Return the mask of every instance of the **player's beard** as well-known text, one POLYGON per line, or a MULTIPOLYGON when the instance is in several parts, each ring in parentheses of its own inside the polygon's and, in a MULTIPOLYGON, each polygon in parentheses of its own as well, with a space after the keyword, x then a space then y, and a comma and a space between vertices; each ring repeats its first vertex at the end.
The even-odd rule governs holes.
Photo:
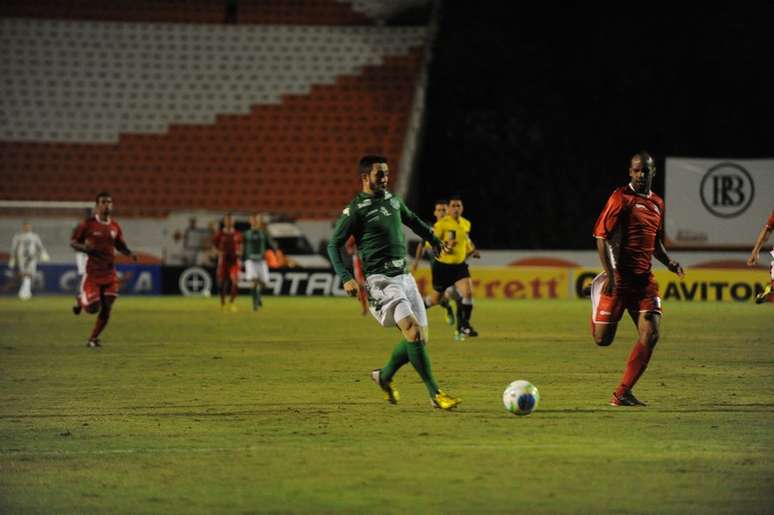
POLYGON ((386 184, 380 183, 376 181, 370 181, 370 188, 373 193, 375 197, 383 197, 386 190, 386 184))

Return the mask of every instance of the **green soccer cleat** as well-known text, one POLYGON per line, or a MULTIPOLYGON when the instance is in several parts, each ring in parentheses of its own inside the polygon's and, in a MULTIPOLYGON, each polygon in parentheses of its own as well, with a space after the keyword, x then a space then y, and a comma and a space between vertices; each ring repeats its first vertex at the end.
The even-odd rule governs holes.
POLYGON ((450 410, 458 406, 462 401, 461 399, 453 397, 440 390, 439 390, 434 397, 431 398, 431 403, 433 407, 438 408, 444 410, 450 410))
POLYGON ((384 393, 384 399, 393 404, 397 404, 400 398, 400 395, 398 391, 395 387, 392 381, 385 384, 381 381, 381 369, 374 369, 371 373, 371 378, 374 382, 384 393))

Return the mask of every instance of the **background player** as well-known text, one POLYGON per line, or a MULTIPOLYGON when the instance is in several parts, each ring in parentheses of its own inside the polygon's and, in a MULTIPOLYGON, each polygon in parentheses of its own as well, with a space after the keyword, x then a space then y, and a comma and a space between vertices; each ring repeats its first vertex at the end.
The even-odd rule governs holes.
POLYGON ((138 257, 129 250, 124 240, 121 227, 111 216, 113 203, 111 195, 105 191, 96 196, 95 214, 81 222, 73 233, 70 244, 74 250, 87 254, 86 273, 82 282, 81 293, 73 309, 74 314, 79 315, 82 309, 91 314, 99 312, 92 332, 87 342, 87 346, 92 348, 101 347, 99 336, 109 321, 113 303, 118 295, 118 281, 114 264, 115 250, 130 257, 136 262, 138 257))
MULTIPOLYGON (((453 287, 449 287, 442 296, 438 294, 434 291, 424 299, 426 308, 429 308, 436 304, 444 308, 446 312, 446 322, 450 325, 454 325, 455 321, 454 313, 449 302, 453 298, 459 300, 459 295, 453 287)), ((416 272, 426 249, 431 248, 430 242, 423 241, 416 247, 415 258, 411 269, 412 273, 416 272)), ((434 216, 437 222, 447 215, 448 203, 447 199, 440 199, 436 201, 434 208, 434 216)), ((431 278, 432 276, 432 267, 431 269, 431 278)))
POLYGON ((213 244, 217 254, 217 271, 216 276, 220 293, 221 309, 224 310, 226 305, 226 292, 230 291, 229 309, 234 313, 237 309, 235 302, 238 291, 238 279, 240 268, 239 258, 242 254, 242 234, 235 229, 232 214, 228 213, 224 216, 222 228, 214 235, 213 244))
POLYGON ((19 299, 28 300, 32 297, 32 281, 37 271, 37 267, 38 261, 49 261, 49 256, 39 236, 33 232, 31 223, 25 221, 22 225, 21 231, 13 236, 11 246, 10 256, 8 265, 10 269, 17 268, 17 272, 21 282, 20 288, 18 292, 19 299))
POLYGON ((453 197, 449 202, 447 215, 436 223, 433 228, 434 234, 448 245, 451 250, 438 255, 432 263, 433 271, 433 295, 430 300, 434 303, 452 285, 462 299, 458 302, 457 319, 457 330, 455 334, 455 339, 463 339, 467 336, 478 336, 477 332, 470 324, 473 306, 472 291, 472 283, 466 259, 470 256, 480 257, 468 235, 472 224, 461 216, 463 206, 461 198, 453 197))
POLYGON ((383 327, 397 326, 404 337, 397 345, 384 368, 372 370, 371 378, 384 391, 386 400, 396 404, 400 397, 391 380, 400 367, 410 362, 422 379, 430 396, 433 406, 443 409, 452 409, 462 401, 441 391, 433 376, 426 344, 427 317, 423 301, 413 278, 406 270, 406 248, 402 225, 406 225, 423 238, 441 248, 442 242, 433 235, 431 228, 410 211, 400 199, 386 190, 389 176, 387 160, 380 156, 364 156, 358 164, 362 190, 342 212, 328 245, 328 255, 348 294, 356 297, 359 289, 358 283, 346 269, 338 250, 354 234, 363 263, 371 313, 383 327))
MULTIPOLYGON (((758 263, 760 250, 774 230, 774 210, 773 210, 766 223, 762 228, 756 240, 750 256, 747 261, 748 266, 754 266, 758 263)), ((771 280, 764 290, 755 297, 755 301, 758 305, 768 300, 774 286, 774 259, 772 259, 770 269, 770 274, 771 280)), ((769 254, 774 258, 774 247, 769 254)))
POLYGON ((265 258, 265 254, 268 248, 275 248, 268 233, 266 224, 260 214, 255 214, 250 217, 251 228, 243 234, 244 246, 245 272, 247 280, 251 281, 252 303, 254 311, 262 306, 261 293, 261 289, 268 285, 268 266, 265 258))
POLYGON ((592 329, 594 341, 600 346, 609 346, 613 341, 619 321, 625 308, 638 328, 638 337, 631 352, 622 378, 610 401, 611 406, 645 406, 632 394, 632 389, 646 369, 659 336, 659 328, 662 311, 658 288, 651 272, 651 260, 653 256, 682 279, 684 272, 679 263, 669 258, 664 247, 664 201, 650 189, 656 169, 653 158, 644 151, 631 157, 629 172, 631 183, 615 190, 609 198, 595 225, 594 236, 597 240, 597 249, 604 271, 592 281, 592 329))

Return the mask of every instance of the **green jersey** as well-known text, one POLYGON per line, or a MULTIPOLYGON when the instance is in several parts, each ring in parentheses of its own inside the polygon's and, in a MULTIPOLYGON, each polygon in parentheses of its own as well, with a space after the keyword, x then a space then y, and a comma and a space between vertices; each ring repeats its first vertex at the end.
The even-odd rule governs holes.
POLYGON ((363 266, 365 275, 381 274, 393 277, 406 272, 406 246, 402 225, 406 225, 422 238, 440 246, 440 241, 433 233, 431 227, 424 222, 408 209, 402 200, 388 191, 381 198, 361 191, 343 211, 337 222, 327 248, 328 254, 336 272, 344 282, 351 280, 353 276, 345 267, 338 251, 346 242, 350 235, 354 235, 363 266))
POLYGON ((264 259, 264 255, 269 245, 269 237, 267 233, 264 229, 249 229, 243 233, 244 245, 244 255, 245 259, 259 260, 264 259))

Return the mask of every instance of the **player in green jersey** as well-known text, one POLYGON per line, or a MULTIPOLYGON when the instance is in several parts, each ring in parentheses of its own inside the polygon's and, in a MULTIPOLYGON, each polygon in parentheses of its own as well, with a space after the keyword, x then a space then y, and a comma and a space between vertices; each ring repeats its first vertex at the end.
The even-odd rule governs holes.
POLYGON ((327 248, 329 257, 348 294, 356 297, 360 286, 343 264, 338 249, 345 244, 350 235, 354 235, 366 277, 365 287, 368 294, 370 311, 383 327, 397 326, 404 338, 397 344, 385 366, 371 372, 371 378, 385 392, 385 399, 394 404, 399 400, 399 394, 392 381, 394 374, 405 364, 411 362, 427 388, 433 406, 447 410, 455 407, 462 401, 441 391, 433 376, 426 346, 427 317, 423 300, 413 278, 406 270, 406 247, 402 225, 406 225, 418 235, 438 249, 450 250, 433 233, 431 228, 406 207, 402 200, 387 191, 389 169, 386 158, 380 156, 366 155, 359 161, 359 168, 362 190, 344 210, 337 222, 327 248))
POLYGON ((244 256, 246 279, 251 281, 253 309, 255 311, 262 306, 261 293, 261 288, 268 286, 268 267, 265 258, 265 254, 268 248, 276 250, 271 240, 267 230, 265 222, 260 214, 255 214, 250 217, 251 228, 243 233, 244 242, 243 246, 244 250, 244 256))

